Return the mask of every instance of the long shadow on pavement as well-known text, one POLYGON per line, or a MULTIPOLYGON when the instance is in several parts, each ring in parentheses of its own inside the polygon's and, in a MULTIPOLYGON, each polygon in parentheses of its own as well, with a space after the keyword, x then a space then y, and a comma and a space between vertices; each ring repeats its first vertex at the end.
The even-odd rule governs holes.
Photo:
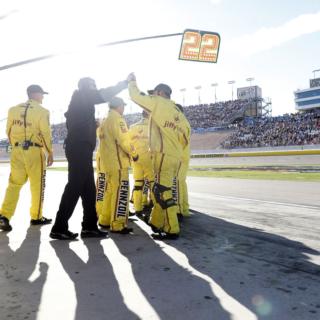
POLYGON ((28 280, 36 267, 39 255, 40 241, 40 236, 41 232, 39 227, 29 227, 25 238, 21 246, 14 252, 9 246, 9 238, 7 233, 0 232, 0 319, 13 319, 18 320, 22 319, 29 320, 37 319, 37 313, 39 309, 43 287, 47 279, 48 265, 43 262, 39 262, 39 276, 33 281, 28 280))
POLYGON ((222 308, 219 302, 212 292, 209 283, 178 264, 168 255, 162 250, 162 244, 156 242, 144 231, 137 225, 134 226, 134 235, 122 236, 124 235, 115 235, 112 238, 119 250, 130 262, 135 279, 142 293, 155 311, 160 319, 167 320, 190 320, 188 319, 207 320, 213 319, 222 320, 230 320, 230 314, 222 308))
POLYGON ((256 319, 281 320, 320 319, 320 305, 319 301, 320 293, 320 266, 311 261, 310 255, 319 256, 319 252, 297 241, 291 240, 284 237, 239 225, 195 211, 191 218, 186 219, 182 224, 182 237, 177 241, 167 242, 172 246, 187 256, 191 266, 212 279, 217 283, 231 296, 256 315, 256 319))
POLYGON ((88 250, 88 261, 84 262, 70 247, 70 243, 63 241, 51 241, 50 244, 54 249, 65 271, 73 282, 75 287, 77 304, 74 319, 78 320, 99 319, 128 320, 140 318, 125 306, 123 297, 121 293, 111 265, 107 257, 104 252, 101 242, 96 239, 88 239, 83 242, 88 250))

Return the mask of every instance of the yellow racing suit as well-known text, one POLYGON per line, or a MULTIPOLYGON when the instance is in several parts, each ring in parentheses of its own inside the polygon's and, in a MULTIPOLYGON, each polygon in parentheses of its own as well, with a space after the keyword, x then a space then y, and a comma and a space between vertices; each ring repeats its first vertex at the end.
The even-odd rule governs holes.
POLYGON ((107 186, 106 181, 106 172, 103 171, 101 165, 100 149, 101 137, 101 127, 100 125, 97 129, 97 136, 99 140, 99 145, 96 152, 96 171, 97 175, 96 184, 96 211, 98 216, 100 215, 103 209, 104 203, 105 205, 104 199, 105 201, 105 194, 107 186))
POLYGON ((99 224, 106 226, 110 226, 110 230, 115 231, 120 231, 127 226, 128 221, 129 203, 129 176, 128 169, 130 165, 130 154, 134 154, 134 149, 130 146, 129 139, 128 129, 124 119, 117 111, 110 109, 107 118, 103 120, 99 133, 100 141, 99 149, 100 161, 100 171, 105 173, 106 192, 104 196, 103 207, 99 215, 99 224))
POLYGON ((130 137, 130 141, 139 157, 137 161, 132 162, 134 182, 134 186, 132 194, 132 199, 134 206, 136 212, 141 212, 144 206, 148 206, 149 203, 148 198, 148 189, 152 188, 154 180, 154 176, 153 171, 151 154, 149 148, 149 136, 148 138, 149 118, 143 118, 142 120, 134 124, 130 128, 129 133, 130 137))
POLYGON ((37 101, 31 99, 23 103, 9 109, 7 123, 6 131, 9 141, 12 146, 12 150, 10 162, 11 169, 9 181, 4 200, 1 207, 0 214, 10 220, 15 211, 19 196, 20 190, 29 178, 30 182, 31 196, 31 203, 30 214, 32 220, 41 219, 44 196, 46 165, 44 150, 47 154, 52 153, 51 131, 49 120, 49 111, 41 106, 37 101))
POLYGON ((177 216, 178 208, 176 203, 173 198, 172 191, 173 180, 177 173, 183 150, 187 144, 187 140, 181 124, 181 117, 182 113, 172 100, 164 98, 160 96, 146 96, 140 93, 135 81, 130 81, 129 86, 129 93, 132 100, 150 113, 149 138, 149 143, 152 154, 155 177, 155 181, 153 191, 156 202, 152 211, 150 220, 150 224, 155 227, 168 233, 175 234, 179 234, 180 231, 177 216))

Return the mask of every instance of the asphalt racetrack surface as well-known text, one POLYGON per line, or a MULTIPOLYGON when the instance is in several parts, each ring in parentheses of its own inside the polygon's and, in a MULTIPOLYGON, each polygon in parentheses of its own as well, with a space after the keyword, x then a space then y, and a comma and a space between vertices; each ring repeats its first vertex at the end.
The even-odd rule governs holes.
MULTIPOLYGON (((320 182, 300 182, 203 178, 188 177, 190 204, 193 213, 181 225, 181 238, 175 241, 160 242, 152 240, 150 228, 140 220, 130 222, 135 232, 127 236, 111 234, 110 238, 102 240, 89 239, 70 242, 54 241, 49 238, 50 226, 29 226, 30 193, 28 184, 23 187, 16 213, 11 222, 14 229, 9 233, 0 232, 0 319, 56 320, 121 319, 149 319, 260 320, 320 320, 320 182)), ((67 177, 67 171, 48 171, 44 210, 44 216, 54 218, 67 177)), ((0 164, 0 198, 2 202, 9 174, 9 166, 0 164)), ((79 203, 70 222, 70 230, 79 233, 82 213, 79 203)))

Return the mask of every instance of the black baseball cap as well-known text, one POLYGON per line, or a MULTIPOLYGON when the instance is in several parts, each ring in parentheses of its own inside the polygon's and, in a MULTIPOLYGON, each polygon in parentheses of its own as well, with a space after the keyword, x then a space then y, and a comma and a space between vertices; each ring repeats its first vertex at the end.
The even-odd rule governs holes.
POLYGON ((33 84, 33 85, 28 86, 27 90, 27 94, 29 95, 33 93, 37 93, 48 94, 48 92, 44 91, 41 86, 33 84))
POLYGON ((122 98, 118 97, 114 97, 110 100, 109 104, 109 108, 116 108, 120 106, 125 106, 126 104, 122 98))
POLYGON ((153 95, 155 91, 162 91, 169 97, 170 97, 172 93, 172 89, 167 84, 162 83, 158 84, 153 90, 148 90, 148 94, 153 95))

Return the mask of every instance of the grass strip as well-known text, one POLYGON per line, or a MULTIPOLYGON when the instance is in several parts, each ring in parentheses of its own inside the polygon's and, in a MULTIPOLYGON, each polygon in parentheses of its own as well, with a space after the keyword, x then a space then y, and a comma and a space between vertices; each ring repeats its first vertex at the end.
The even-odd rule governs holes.
POLYGON ((297 172, 279 171, 259 170, 249 171, 251 170, 246 171, 230 170, 213 171, 205 170, 207 171, 192 170, 192 169, 188 171, 188 176, 202 177, 225 178, 244 179, 267 180, 276 180, 299 181, 309 181, 320 182, 320 173, 303 173, 297 172))

